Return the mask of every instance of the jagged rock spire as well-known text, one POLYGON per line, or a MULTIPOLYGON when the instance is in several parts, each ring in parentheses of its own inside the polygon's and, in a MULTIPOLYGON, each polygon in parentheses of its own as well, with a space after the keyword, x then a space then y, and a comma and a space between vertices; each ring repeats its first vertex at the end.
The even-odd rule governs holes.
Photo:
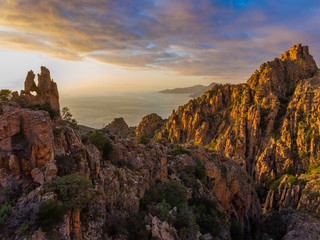
POLYGON ((318 69, 316 64, 313 58, 309 53, 308 46, 302 46, 302 44, 298 44, 293 46, 287 51, 280 56, 280 58, 276 58, 261 65, 259 70, 256 70, 254 74, 250 77, 247 83, 251 88, 257 91, 262 95, 265 96, 272 92, 278 96, 283 97, 289 94, 295 88, 298 81, 302 79, 306 79, 312 77, 317 73, 318 69))
POLYGON ((35 75, 32 70, 28 72, 24 85, 25 89, 24 88, 23 94, 29 97, 32 102, 33 103, 38 104, 42 104, 49 103, 52 107, 53 109, 58 111, 60 110, 59 99, 59 95, 58 91, 57 84, 51 79, 50 72, 47 68, 42 66, 41 68, 41 72, 38 76, 38 84, 37 86, 34 80, 35 79, 35 75), (36 96, 32 96, 32 92, 36 92, 36 96))

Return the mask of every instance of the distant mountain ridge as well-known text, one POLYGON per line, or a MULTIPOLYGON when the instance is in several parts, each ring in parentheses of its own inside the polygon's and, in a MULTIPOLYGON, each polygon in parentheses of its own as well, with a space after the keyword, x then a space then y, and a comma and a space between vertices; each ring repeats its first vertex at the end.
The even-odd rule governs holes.
POLYGON ((170 89, 166 89, 158 92, 161 93, 178 94, 191 94, 190 96, 194 98, 202 96, 203 94, 204 93, 212 88, 217 83, 211 83, 211 84, 207 86, 201 85, 196 85, 188 87, 178 88, 170 89))

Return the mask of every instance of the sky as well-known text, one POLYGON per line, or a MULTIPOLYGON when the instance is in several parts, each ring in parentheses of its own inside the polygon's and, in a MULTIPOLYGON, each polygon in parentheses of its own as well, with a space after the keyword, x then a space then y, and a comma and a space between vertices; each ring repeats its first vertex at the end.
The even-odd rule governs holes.
POLYGON ((264 1, 242 0, 225 1, 213 0, 90 0, 0 0, 0 88, 18 90, 23 88, 23 82, 28 71, 32 69, 37 74, 40 70, 40 66, 48 67, 62 94, 91 94, 102 95, 109 92, 130 91, 155 91, 169 88, 189 86, 197 84, 208 85, 212 82, 225 83, 244 83, 263 62, 277 57, 297 42, 309 46, 311 54, 319 61, 320 55, 320 1, 302 0, 272 0, 264 1))

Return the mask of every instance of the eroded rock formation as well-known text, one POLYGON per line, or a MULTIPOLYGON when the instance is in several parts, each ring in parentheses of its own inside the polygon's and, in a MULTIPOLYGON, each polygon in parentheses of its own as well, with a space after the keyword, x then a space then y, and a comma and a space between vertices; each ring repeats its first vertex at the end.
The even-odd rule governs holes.
MULTIPOLYGON (((237 237, 259 238, 264 232, 273 233, 275 225, 271 225, 271 232, 262 227, 261 216, 262 209, 266 220, 270 212, 276 212, 280 223, 286 223, 279 234, 286 239, 316 239, 320 224, 311 215, 320 212, 319 154, 320 124, 319 118, 320 80, 315 63, 306 46, 296 45, 279 58, 261 65, 260 69, 253 74, 246 84, 232 85, 216 85, 199 99, 193 100, 173 113, 166 124, 156 113, 145 116, 136 130, 136 134, 151 137, 156 133, 155 139, 166 138, 172 143, 152 141, 139 143, 138 138, 122 132, 130 129, 123 119, 116 119, 104 129, 94 135, 82 135, 72 127, 50 118, 48 112, 37 110, 30 105, 21 106, 14 102, 19 96, 0 106, 0 207, 4 213, 10 201, 10 214, 5 219, 4 227, 0 229, 0 238, 5 239, 22 239, 21 232, 29 223, 28 234, 33 239, 48 239, 39 227, 36 216, 42 203, 51 200, 61 205, 68 205, 57 186, 57 182, 67 176, 79 176, 90 185, 90 202, 80 208, 69 208, 61 222, 55 226, 54 232, 62 239, 147 239, 152 237, 163 239, 231 239, 237 237), (308 211, 302 217, 295 210, 308 211), (309 235, 304 236, 301 230, 310 231, 309 235), (13 192, 8 195, 8 188, 13 192), (17 186, 22 188, 19 193, 17 186)), ((59 110, 59 100, 56 84, 51 80, 49 71, 42 67, 37 86, 34 81, 35 75, 29 71, 21 96, 34 104, 49 104, 55 110, 59 110)), ((76 195, 81 194, 81 188, 76 195)))
POLYGON ((157 130, 158 130, 163 126, 165 122, 160 116, 155 113, 154 113, 144 116, 141 121, 137 127, 135 131, 136 135, 139 136, 144 135, 147 137, 153 137, 157 130))
POLYGON ((25 96, 30 103, 34 104, 38 104, 42 105, 48 103, 49 103, 54 110, 59 111, 60 111, 59 99, 59 95, 58 91, 57 84, 51 79, 50 72, 46 67, 41 67, 41 72, 38 76, 38 84, 37 86, 34 80, 35 80, 35 75, 32 70, 28 72, 24 85, 24 91, 21 91, 21 96, 25 96))

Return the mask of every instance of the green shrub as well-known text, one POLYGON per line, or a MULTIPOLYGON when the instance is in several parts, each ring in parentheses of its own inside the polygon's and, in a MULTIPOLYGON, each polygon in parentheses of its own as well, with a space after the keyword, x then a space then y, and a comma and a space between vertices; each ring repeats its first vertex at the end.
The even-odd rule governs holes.
POLYGON ((174 227, 177 229, 181 239, 196 239, 197 232, 201 229, 200 228, 196 221, 196 217, 191 208, 187 205, 184 206, 178 209, 174 223, 174 227))
POLYGON ((165 202, 167 201, 163 200, 161 203, 157 204, 158 209, 159 207, 159 212, 158 217, 163 221, 168 221, 170 215, 169 212, 171 209, 171 205, 165 202))
POLYGON ((287 181, 291 183, 293 185, 297 185, 299 182, 297 178, 295 176, 289 175, 289 176, 287 181))
POLYGON ((87 135, 82 135, 81 137, 81 141, 85 144, 89 142, 89 136, 87 135))
POLYGON ((159 143, 163 144, 166 140, 165 138, 159 138, 155 136, 153 139, 153 141, 159 143))
POLYGON ((108 234, 114 237, 119 237, 119 235, 127 235, 128 226, 127 222, 127 218, 125 214, 121 212, 115 212, 117 213, 113 214, 112 218, 108 218, 106 222, 104 227, 106 232, 108 232, 108 234))
POLYGON ((47 111, 49 114, 51 119, 53 119, 53 120, 59 117, 60 117, 60 111, 56 110, 53 109, 50 103, 46 103, 41 105, 39 104, 37 104, 31 107, 32 109, 36 110, 40 110, 47 111))
POLYGON ((59 196, 62 200, 68 209, 81 209, 85 207, 90 200, 91 198, 91 189, 92 185, 90 181, 84 177, 79 175, 71 174, 72 175, 68 175, 64 176, 57 180, 55 184, 57 189, 57 192, 59 196))
POLYGON ((95 130, 90 132, 89 133, 89 139, 91 142, 92 143, 99 149, 97 150, 103 151, 104 146, 106 143, 107 139, 106 137, 101 130, 95 130))
POLYGON ((55 158, 57 167, 58 169, 58 174, 59 176, 63 176, 69 174, 70 174, 74 171, 76 164, 75 160, 70 156, 68 155, 60 155, 55 158))
POLYGON ((15 204, 18 199, 22 196, 23 192, 22 184, 20 183, 15 182, 5 187, 3 192, 5 197, 7 198, 5 199, 11 203, 11 204, 15 204))
POLYGON ((89 133, 88 137, 90 141, 90 142, 94 144, 103 154, 105 157, 110 153, 113 148, 113 146, 110 140, 105 136, 101 130, 96 130, 89 132, 89 133))
POLYGON ((124 213, 120 212, 117 212, 108 218, 103 228, 106 233, 107 231, 109 235, 113 237, 117 238, 120 236, 127 236, 127 238, 125 239, 131 240, 140 239, 138 240, 143 240, 152 239, 150 238, 149 237, 149 233, 146 228, 145 226, 146 224, 144 220, 146 214, 142 213, 137 214, 127 217, 124 213))
POLYGON ((311 164, 310 164, 308 168, 308 171, 306 173, 310 175, 313 175, 320 174, 320 163, 316 162, 311 164))
POLYGON ((64 216, 66 212, 66 210, 65 206, 59 204, 54 200, 47 200, 49 201, 42 202, 36 215, 36 220, 38 224, 44 232, 49 232, 53 231, 54 227, 63 222, 64 220, 64 216))
POLYGON ((77 121, 71 117, 73 116, 70 111, 68 107, 64 107, 63 109, 62 107, 62 112, 61 116, 62 120, 68 123, 73 126, 76 126, 77 125, 77 121))
POLYGON ((141 135, 139 138, 139 143, 142 144, 147 144, 148 143, 148 139, 147 139, 146 135, 141 135))
POLYGON ((170 204, 170 206, 180 206, 184 203, 186 202, 186 192, 187 188, 178 182, 176 181, 171 181, 160 187, 157 186, 146 192, 145 196, 140 200, 140 205, 142 209, 146 209, 147 206, 151 203, 159 204, 160 203, 161 203, 164 199, 166 203, 170 204))
POLYGON ((29 223, 25 222, 19 227, 19 228, 17 232, 18 235, 28 238, 30 238, 32 235, 31 227, 30 227, 29 223))
POLYGON ((185 149, 181 146, 179 145, 177 145, 173 147, 172 152, 174 156, 176 156, 182 154, 189 154, 189 151, 185 149))
POLYGON ((281 178, 279 179, 278 179, 272 182, 270 186, 270 190, 276 190, 279 186, 282 180, 282 178, 281 178))
POLYGON ((179 206, 185 202, 186 201, 186 197, 187 191, 186 193, 187 188, 178 182, 171 180, 173 181, 169 181, 164 187, 164 189, 163 194, 164 192, 164 198, 168 204, 169 203, 172 206, 179 206))
POLYGON ((148 232, 146 228, 145 216, 144 213, 139 213, 141 214, 136 214, 129 217, 127 221, 128 223, 128 239, 131 240, 135 240, 137 239, 142 240, 146 240, 151 239, 149 230, 148 232))
POLYGON ((222 229, 221 226, 226 224, 225 219, 226 221, 226 215, 218 210, 216 206, 216 203, 210 200, 202 198, 193 198, 189 200, 189 204, 192 208, 196 217, 196 221, 197 223, 200 227, 201 233, 205 234, 206 233, 210 233, 216 236, 220 233, 222 229))
POLYGON ((0 92, 0 102, 4 102, 10 100, 10 99, 12 96, 12 91, 8 89, 1 89, 0 92))
POLYGON ((11 215, 12 211, 10 203, 7 200, 2 206, 0 210, 0 225, 1 225, 5 224, 7 220, 11 215))
POLYGON ((271 210, 273 211, 267 213, 265 216, 265 218, 263 226, 263 232, 267 233, 272 239, 277 240, 281 240, 286 233, 287 231, 287 226, 285 222, 283 220, 279 212, 275 210, 271 210))
POLYGON ((291 164, 287 164, 285 168, 285 173, 288 174, 292 175, 293 173, 293 168, 291 164))
POLYGON ((243 238, 243 232, 241 224, 238 220, 234 219, 231 219, 230 233, 231 237, 232 240, 242 240, 243 238))
POLYGON ((155 187, 145 193, 144 197, 140 199, 140 206, 142 209, 146 209, 146 208, 149 204, 153 202, 156 203, 161 203, 164 198, 164 193, 159 187, 155 187))

